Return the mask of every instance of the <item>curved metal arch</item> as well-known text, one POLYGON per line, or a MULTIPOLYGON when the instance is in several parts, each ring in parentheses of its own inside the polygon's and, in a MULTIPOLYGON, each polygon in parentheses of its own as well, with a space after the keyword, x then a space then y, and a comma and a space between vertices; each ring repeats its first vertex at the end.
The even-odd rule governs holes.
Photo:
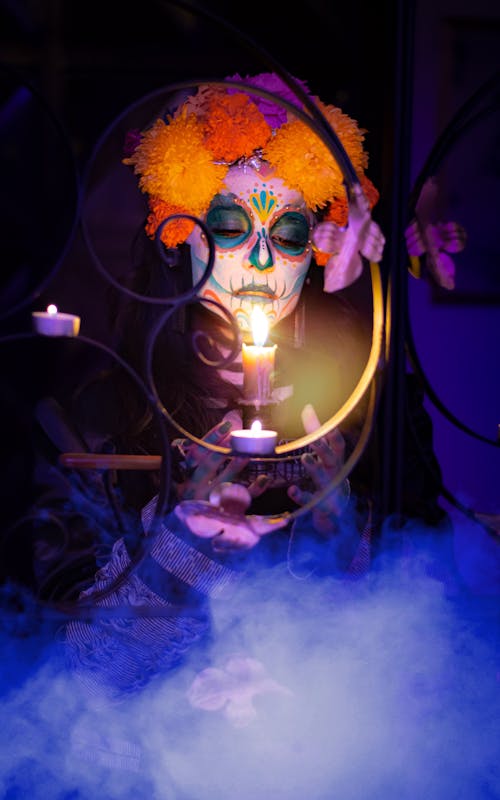
MULTIPOLYGON (((171 457, 170 444, 164 422, 164 416, 156 402, 156 398, 149 391, 139 374, 122 358, 113 349, 102 343, 89 337, 80 335, 76 337, 64 337, 65 339, 85 344, 104 353, 120 366, 128 375, 143 394, 150 405, 158 423, 162 455, 159 467, 160 473, 159 490, 153 514, 149 535, 142 538, 134 556, 126 569, 104 589, 93 593, 89 603, 87 599, 68 604, 62 603, 41 603, 45 607, 51 609, 56 615, 61 614, 73 617, 88 616, 96 605, 97 601, 109 595, 121 586, 140 564, 149 553, 161 520, 167 512, 171 482, 171 457)), ((32 332, 27 333, 12 334, 0 337, 0 346, 39 338, 39 334, 32 332)))
MULTIPOLYGON (((500 70, 496 72, 480 86, 457 111, 436 142, 428 156, 420 173, 417 177, 409 201, 409 215, 414 214, 420 193, 427 179, 433 176, 455 142, 481 120, 490 114, 498 111, 500 98, 500 70)), ((407 308, 406 313, 405 345, 408 357, 425 393, 434 406, 454 427, 476 440, 495 448, 500 448, 500 440, 490 438, 475 431, 450 411, 434 389, 419 358, 407 308)), ((455 508, 470 519, 481 525, 490 535, 498 537, 498 531, 487 521, 492 519, 490 515, 482 513, 463 503, 445 486, 440 476, 436 476, 416 434, 410 425, 410 432, 428 470, 439 485, 441 495, 455 508)), ((408 307, 408 292, 404 299, 408 307)))
MULTIPOLYGON (((498 111, 500 100, 500 70, 491 76, 458 110, 433 147, 416 181, 410 197, 409 214, 414 214, 419 195, 427 179, 434 176, 447 153, 457 140, 480 120, 494 111, 498 111), (486 107, 478 110, 477 106, 488 100, 486 107), (490 98, 496 92, 498 96, 490 98)), ((408 307, 408 292, 404 298, 407 306, 405 317, 406 321, 405 340, 408 356, 415 371, 419 377, 430 401, 452 425, 473 438, 496 448, 500 447, 500 441, 486 436, 475 431, 451 412, 433 388, 419 357, 413 334, 408 307)))
MULTIPOLYGON (((72 223, 68 235, 56 260, 48 272, 32 290, 19 302, 0 313, 0 321, 11 318, 16 314, 29 306, 41 295, 54 279, 70 249, 78 228, 82 198, 80 176, 75 155, 72 149, 69 136, 58 117, 45 98, 41 95, 40 91, 27 80, 25 76, 15 73, 23 86, 35 97, 47 114, 61 138, 72 169, 72 174, 71 178, 74 183, 75 199, 75 208, 72 223)), ((0 68, 8 72, 16 72, 12 68, 8 69, 5 64, 0 63, 0 68)))

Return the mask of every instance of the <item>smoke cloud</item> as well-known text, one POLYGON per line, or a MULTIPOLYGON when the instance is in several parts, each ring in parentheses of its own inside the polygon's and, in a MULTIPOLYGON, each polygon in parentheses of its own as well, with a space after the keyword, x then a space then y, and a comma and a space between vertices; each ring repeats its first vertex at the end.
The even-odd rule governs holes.
POLYGON ((371 575, 357 581, 291 579, 286 567, 270 569, 242 588, 231 603, 214 605, 214 642, 209 661, 193 660, 173 674, 155 677, 143 692, 114 706, 95 703, 65 666, 59 626, 33 623, 32 609, 26 608, 23 629, 4 623, 0 745, 0 796, 6 800, 90 800, 114 798, 164 798, 168 800, 304 800, 447 800, 492 800, 500 796, 498 614, 498 597, 482 597, 454 591, 428 569, 430 555, 423 537, 421 549, 408 565, 385 554, 371 575))

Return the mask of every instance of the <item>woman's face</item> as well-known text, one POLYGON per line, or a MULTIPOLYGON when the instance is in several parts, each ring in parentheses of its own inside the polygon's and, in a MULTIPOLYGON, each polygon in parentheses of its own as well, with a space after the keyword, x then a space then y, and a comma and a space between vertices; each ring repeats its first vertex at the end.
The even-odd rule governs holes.
MULTIPOLYGON (((264 168, 259 172, 247 166, 237 166, 228 171, 224 190, 213 198, 205 221, 214 238, 216 249, 213 273, 201 289, 201 297, 215 300, 235 315, 242 332, 251 330, 250 319, 253 306, 258 303, 266 314, 270 328, 291 313, 297 304, 311 259, 311 230, 313 218, 300 193, 290 189, 270 171, 264 168)), ((198 282, 205 271, 209 250, 198 226, 188 240, 191 246, 193 282, 198 282)), ((210 309, 217 311, 216 307, 210 304, 210 309)))

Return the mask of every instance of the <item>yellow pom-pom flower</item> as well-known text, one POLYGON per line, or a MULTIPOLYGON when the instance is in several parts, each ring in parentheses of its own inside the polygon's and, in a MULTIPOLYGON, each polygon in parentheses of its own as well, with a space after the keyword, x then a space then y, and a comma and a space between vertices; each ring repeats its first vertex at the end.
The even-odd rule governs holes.
MULTIPOLYGON (((333 198, 343 196, 343 174, 331 151, 311 128, 299 120, 294 120, 283 125, 265 147, 263 154, 287 185, 302 193, 308 206, 315 211, 323 207, 333 198)), ((357 123, 334 106, 327 106, 317 101, 320 108, 337 135, 347 153, 356 172, 361 173, 367 165, 367 156, 363 147, 364 132, 358 128, 357 123)))
POLYGON ((160 118, 142 136, 140 143, 132 155, 124 162, 133 166, 136 174, 140 175, 139 185, 142 191, 158 198, 171 205, 188 209, 193 215, 200 215, 208 205, 212 197, 221 189, 227 168, 213 163, 213 155, 205 146, 203 140, 203 130, 195 116, 184 113, 174 119, 170 119, 168 125, 160 118))
POLYGON ((331 126, 340 140, 357 174, 361 174, 368 167, 368 155, 364 148, 363 142, 366 131, 358 126, 358 123, 335 106, 325 104, 316 97, 316 104, 331 126))
MULTIPOLYGON (((300 192, 309 208, 341 226, 348 224, 348 209, 343 173, 331 150, 310 127, 296 117, 290 117, 280 127, 272 126, 257 102, 243 92, 204 85, 167 120, 157 119, 151 127, 141 134, 139 143, 124 163, 133 167, 142 191, 148 195, 149 209, 146 231, 152 239, 158 227, 168 215, 183 212, 194 217, 203 217, 215 195, 222 190, 229 166, 256 155, 267 161, 287 186, 300 192)), ((316 96, 314 101, 340 140, 372 206, 378 201, 378 192, 364 174, 369 160, 363 145, 365 131, 352 119, 335 106, 325 104, 316 96)), ((194 226, 190 220, 178 219, 167 224, 162 231, 162 241, 170 248, 185 240, 194 226)))

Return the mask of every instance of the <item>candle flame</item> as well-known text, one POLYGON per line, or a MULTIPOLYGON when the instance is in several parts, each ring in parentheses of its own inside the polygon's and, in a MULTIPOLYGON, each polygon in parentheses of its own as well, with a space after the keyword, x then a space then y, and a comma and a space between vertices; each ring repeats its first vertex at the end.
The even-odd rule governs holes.
POLYGON ((268 320, 264 312, 260 306, 254 306, 251 316, 251 325, 253 338, 255 346, 264 346, 269 332, 269 325, 268 320))
POLYGON ((50 315, 54 315, 57 314, 58 310, 56 305, 52 304, 49 304, 46 309, 48 314, 50 315))
POLYGON ((260 420, 257 419, 252 422, 251 426, 251 430, 252 432, 257 434, 261 432, 262 430, 262 424, 260 420))

